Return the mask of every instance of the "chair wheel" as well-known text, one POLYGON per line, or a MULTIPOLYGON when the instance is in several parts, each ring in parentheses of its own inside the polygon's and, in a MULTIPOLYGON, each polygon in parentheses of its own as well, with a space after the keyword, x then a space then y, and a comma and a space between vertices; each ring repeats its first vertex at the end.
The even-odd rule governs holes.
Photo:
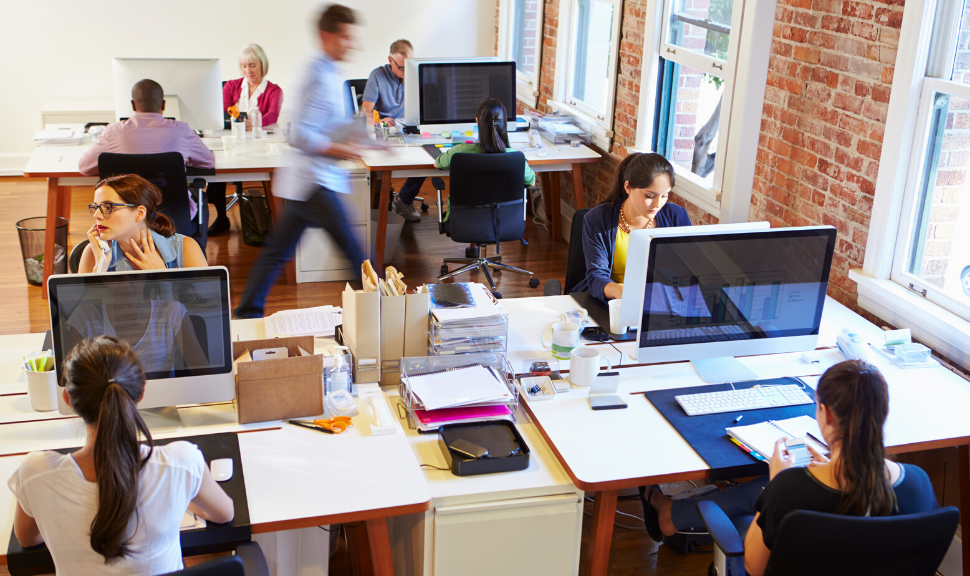
POLYGON ((421 205, 421 210, 425 212, 426 212, 429 210, 429 206, 428 204, 423 202, 421 205))
POLYGON ((502 299, 502 294, 498 292, 492 292, 493 296, 497 299, 502 299))
POLYGON ((448 273, 448 266, 446 265, 442 265, 440 271, 440 273, 442 276, 448 273))
POLYGON ((532 288, 537 288, 539 285, 539 280, 536 278, 531 278, 529 281, 529 286, 532 288))

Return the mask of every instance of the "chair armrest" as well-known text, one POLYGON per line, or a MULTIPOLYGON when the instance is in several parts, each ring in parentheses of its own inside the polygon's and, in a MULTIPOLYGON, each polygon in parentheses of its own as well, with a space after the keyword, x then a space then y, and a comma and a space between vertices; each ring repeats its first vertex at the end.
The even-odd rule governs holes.
POLYGON ((254 542, 248 542, 237 545, 235 555, 243 561, 246 576, 271 576, 266 559, 258 543, 254 542))
POLYGON ((557 279, 549 279, 545 281, 543 288, 543 296, 556 296, 562 294, 562 287, 560 281, 557 279))
POLYGON ((431 182, 434 189, 440 192, 445 189, 445 185, 443 179, 440 177, 432 177, 431 182))
POLYGON ((203 224, 203 210, 206 209, 206 203, 204 195, 207 185, 206 179, 201 178, 194 178, 192 182, 188 186, 189 190, 198 194, 198 218, 200 228, 203 224))
POLYGON ((714 541, 716 546, 722 550, 725 556, 730 557, 742 556, 744 552, 743 543, 734 525, 716 503, 700 499, 696 504, 698 512, 714 541))

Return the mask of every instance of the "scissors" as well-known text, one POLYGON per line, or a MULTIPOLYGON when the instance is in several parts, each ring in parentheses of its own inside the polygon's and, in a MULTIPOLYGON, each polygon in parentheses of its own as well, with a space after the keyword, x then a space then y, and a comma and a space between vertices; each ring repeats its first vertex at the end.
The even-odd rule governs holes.
POLYGON ((324 428, 336 434, 338 434, 346 430, 353 425, 351 417, 343 416, 336 416, 328 419, 321 419, 313 420, 312 423, 316 425, 324 428))

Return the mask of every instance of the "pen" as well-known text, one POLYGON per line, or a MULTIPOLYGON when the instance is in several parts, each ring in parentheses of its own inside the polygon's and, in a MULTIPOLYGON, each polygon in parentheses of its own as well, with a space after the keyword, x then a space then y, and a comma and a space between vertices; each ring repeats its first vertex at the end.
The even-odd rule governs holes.
POLYGON ((813 440, 821 445, 827 449, 830 447, 823 441, 818 438, 817 438, 812 434, 809 432, 807 432, 806 435, 813 440))
POLYGON ((743 417, 743 415, 740 415, 735 419, 734 423, 736 424, 740 422, 743 417))
POLYGON ((311 424, 294 420, 288 420, 287 422, 294 425, 326 433, 333 434, 333 431, 311 424))

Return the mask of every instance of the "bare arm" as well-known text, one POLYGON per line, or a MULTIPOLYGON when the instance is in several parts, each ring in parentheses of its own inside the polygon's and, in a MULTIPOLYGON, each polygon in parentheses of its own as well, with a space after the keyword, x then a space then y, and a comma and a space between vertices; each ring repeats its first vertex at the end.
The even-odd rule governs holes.
POLYGON ((94 273, 97 264, 98 258, 95 253, 93 246, 89 243, 83 250, 78 269, 78 273, 94 273))
POLYGON ((234 517, 234 506, 232 500, 211 476, 208 466, 204 467, 202 483, 198 494, 189 506, 189 510, 205 520, 221 524, 231 521, 234 517))
POLYGON ((185 236, 183 239, 183 268, 207 267, 208 265, 205 255, 196 241, 192 237, 185 236))
POLYGON ((43 538, 40 533, 39 528, 34 518, 26 514, 18 502, 15 513, 14 524, 14 532, 17 539, 21 546, 25 548, 38 545, 43 543, 43 538))
POLYGON ((746 535, 745 542, 745 550, 744 559, 745 569, 750 576, 763 576, 771 552, 764 543, 762 530, 757 523, 760 513, 757 512, 746 535))
POLYGON ((604 295, 609 299, 621 299, 623 290, 623 284, 613 282, 609 282, 604 288, 604 295))
POLYGON ((365 113, 368 115, 372 115, 376 103, 372 102, 364 101, 361 108, 361 112, 365 113))

